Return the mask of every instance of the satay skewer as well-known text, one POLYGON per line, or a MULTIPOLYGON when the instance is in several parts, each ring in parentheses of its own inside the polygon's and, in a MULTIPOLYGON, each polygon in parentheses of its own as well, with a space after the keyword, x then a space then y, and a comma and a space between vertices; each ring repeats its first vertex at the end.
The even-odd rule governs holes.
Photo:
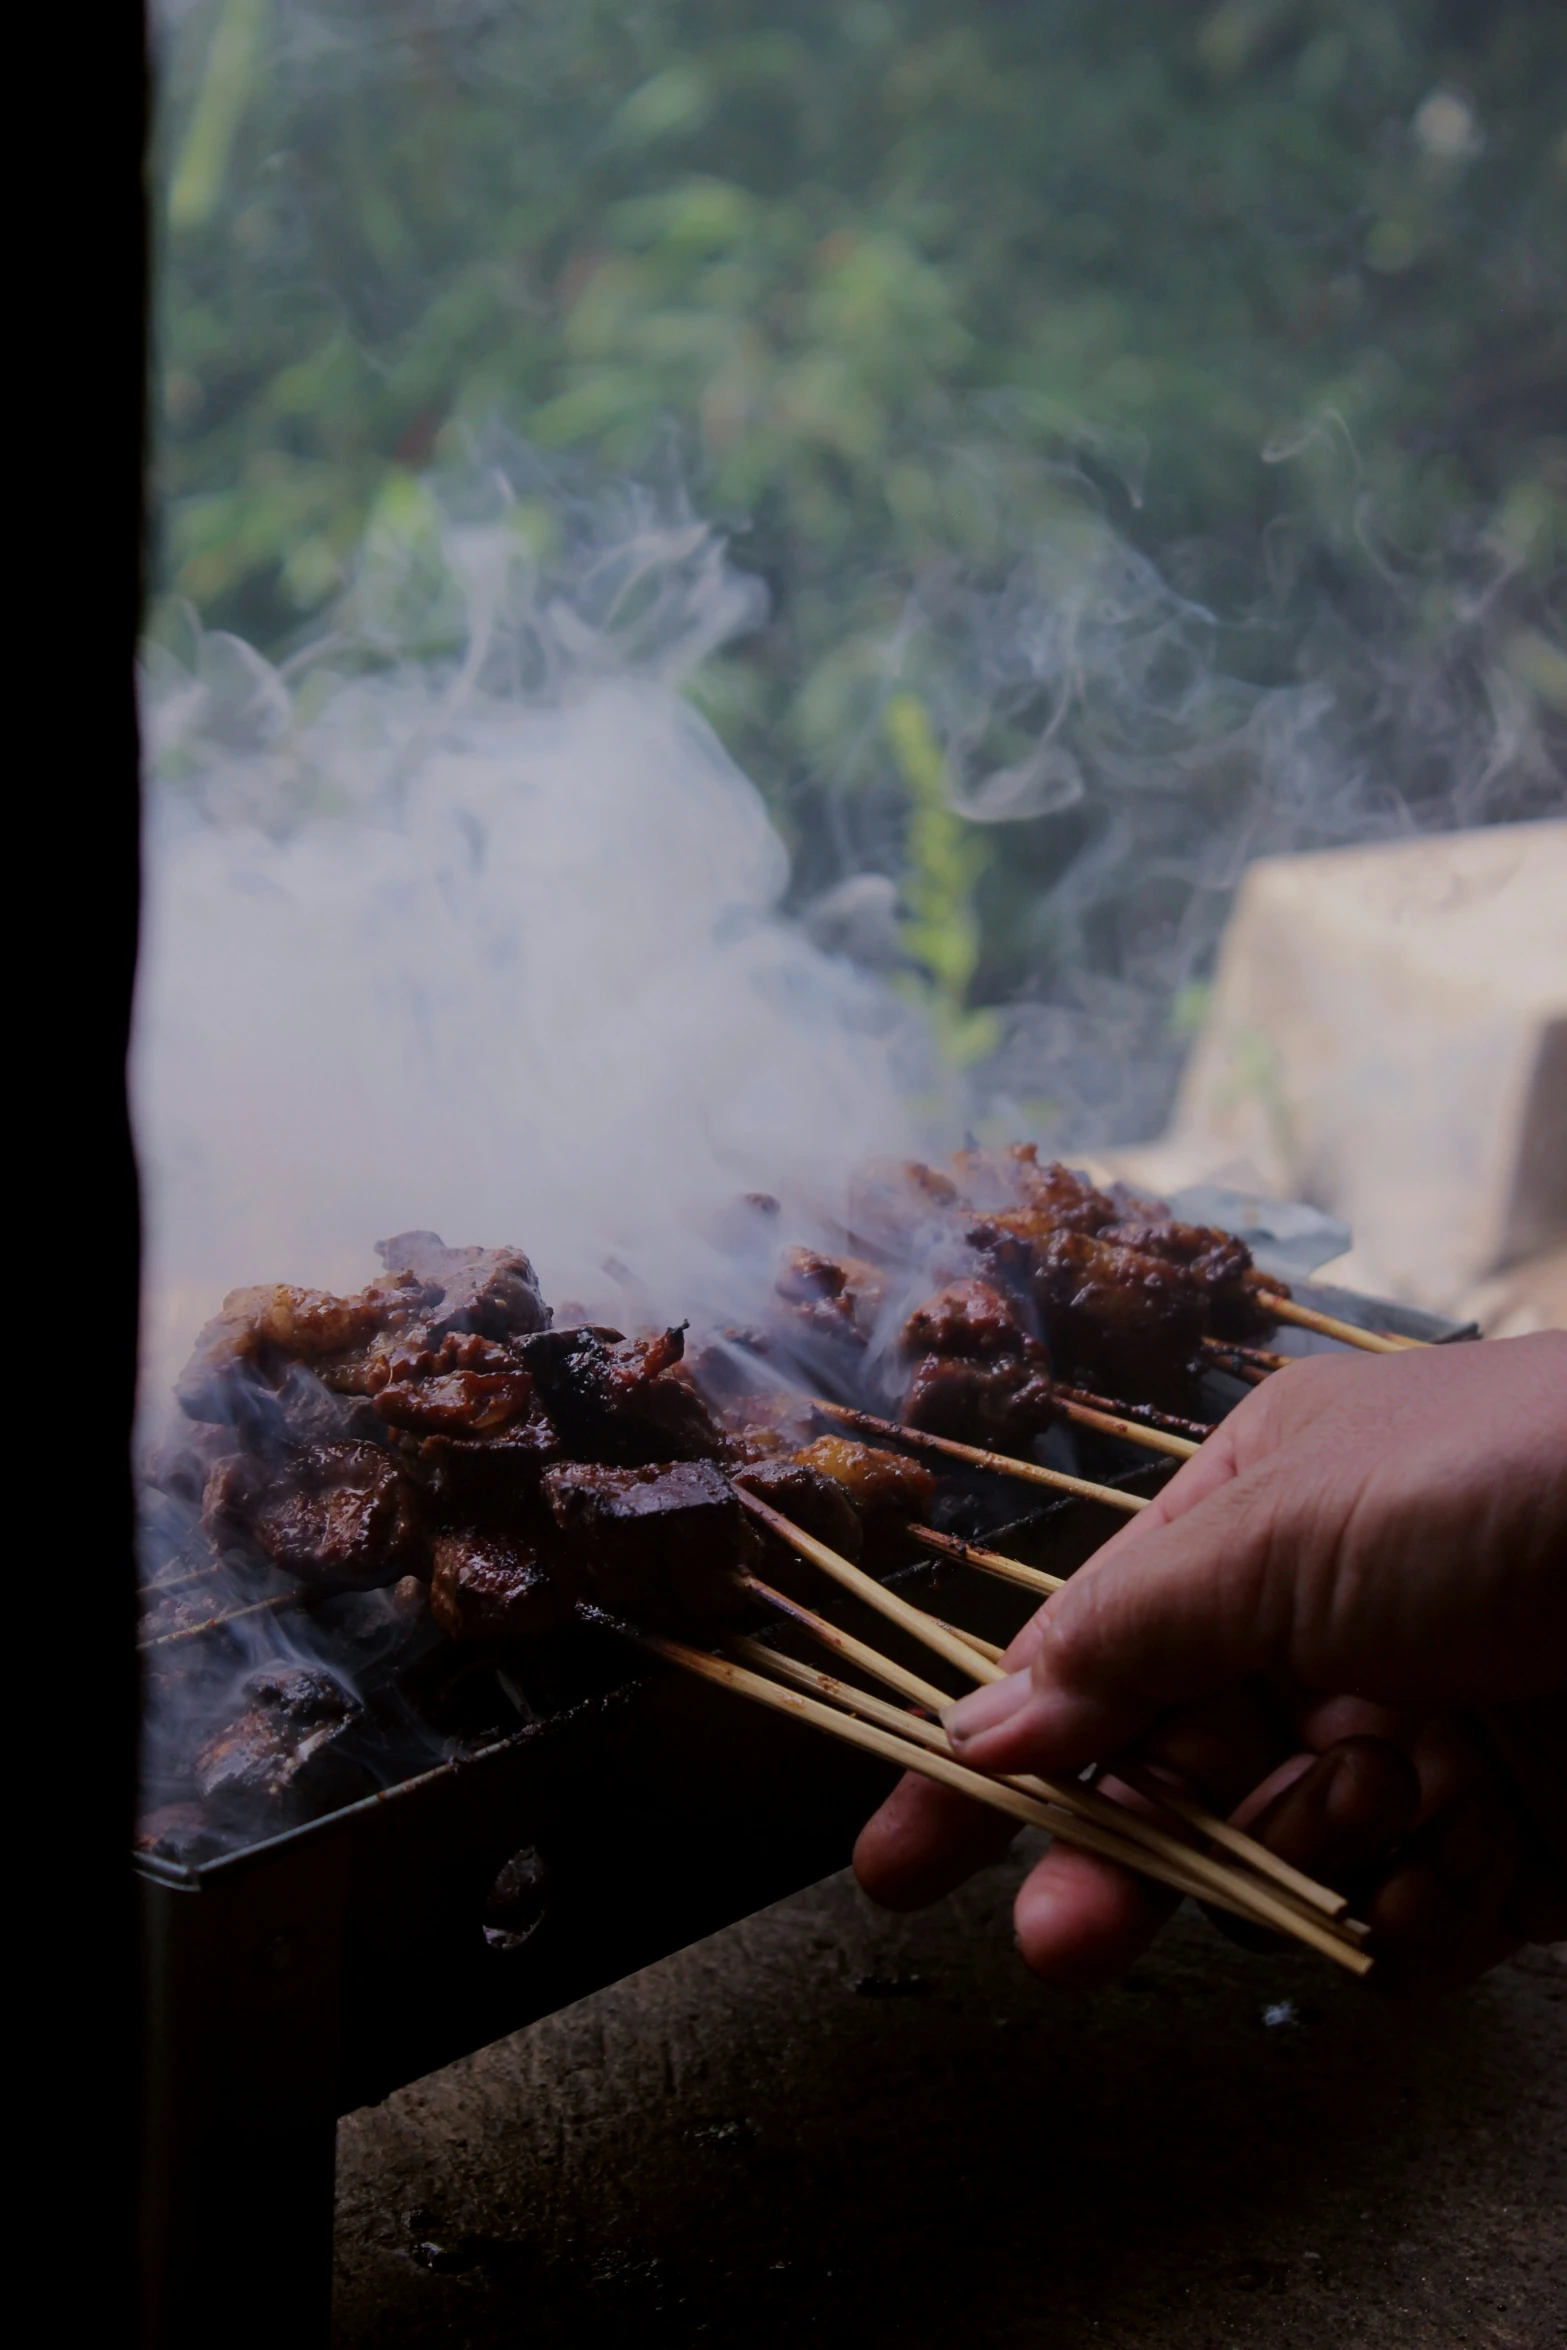
POLYGON ((1369 1331, 1336 1317, 1302 1306, 1296 1301, 1270 1291, 1258 1292, 1267 1312, 1275 1319, 1325 1335, 1362 1350, 1378 1353, 1395 1353, 1425 1346, 1427 1341, 1369 1331))
POLYGON ((997 1678, 996 1669, 977 1654, 967 1641, 947 1631, 926 1614, 741 1486, 733 1488, 744 1507, 786 1543, 883 1616, 972 1678, 997 1678))
POLYGON ((1240 1341, 1205 1336, 1199 1341, 1203 1354, 1233 1357, 1265 1372, 1272 1372, 1286 1367, 1293 1361, 1300 1359, 1275 1350, 1259 1348, 1240 1341))
POLYGON ((1005 1653, 1004 1647, 964 1627, 954 1624, 949 1620, 931 1614, 929 1619, 941 1629, 957 1638, 974 1651, 977 1656, 993 1664, 999 1664, 1005 1653))
MULTIPOLYGON (((1008 1781, 987 1777, 907 1734, 908 1716, 902 1734, 783 1685, 783 1681, 655 1634, 636 1635, 646 1649, 687 1671, 811 1725, 901 1767, 941 1781, 957 1791, 1194 1897, 1210 1901, 1256 1923, 1265 1923, 1315 1947, 1354 1974, 1365 1975, 1372 1963, 1351 1939, 1319 1919, 1243 1882, 1230 1871, 1222 1888, 1207 1885, 1207 1872, 1191 1865, 1203 1856, 1193 1854, 1171 1860, 1062 1806, 1026 1793, 1008 1781)), ((847 1705, 865 1697, 837 1683, 847 1705)))
POLYGON ((1159 1430, 1171 1435, 1184 1436, 1199 1446, 1212 1432, 1212 1424, 1184 1418, 1150 1405, 1107 1396, 1077 1386, 1054 1383, 1054 1392, 1058 1400, 1126 1420, 1138 1428, 1159 1430))
POLYGON ((1034 1483, 1135 1514, 1148 1506, 1144 1497, 1127 1494, 1119 1489, 1072 1476, 1017 1457, 974 1447, 846 1406, 811 1397, 809 1408, 846 1426, 917 1449, 938 1452, 982 1469, 1034 1483))
POLYGON ((742 1573, 736 1579, 740 1588, 795 1623, 822 1646, 936 1715, 955 1701, 950 1693, 942 1690, 752 1574, 742 1573))
POLYGON ((957 1537, 917 1524, 912 1524, 906 1529, 910 1536, 924 1547, 1047 1598, 1065 1586, 1065 1579, 957 1537))
POLYGON ((313 1595, 308 1586, 299 1588, 214 1615, 197 1623, 141 1641, 136 1644, 138 1653, 179 1644, 199 1637, 230 1624, 267 1612, 273 1612, 306 1603, 313 1595))
POLYGON ((1237 1354, 1218 1345, 1209 1346, 1205 1341, 1204 1356, 1207 1366, 1219 1371, 1245 1385, 1253 1387, 1260 1386, 1274 1373, 1267 1367, 1247 1360, 1237 1354))
POLYGON ((225 1572, 225 1561, 218 1560, 167 1580, 143 1583, 138 1586, 138 1599, 144 1603, 153 1602, 178 1593, 200 1583, 213 1580, 225 1572))
POLYGON ((1064 1416, 1074 1423, 1182 1461, 1192 1457, 1199 1449, 1199 1443, 1181 1435, 1147 1425, 1107 1410, 1091 1407, 1058 1388, 1055 1392, 1057 1403, 1064 1416))
MULTIPOLYGON (((747 1507, 778 1536, 833 1578, 974 1681, 986 1684, 1007 1677, 996 1657, 985 1655, 973 1635, 959 1632, 894 1593, 743 1488, 737 1488, 747 1507)), ((1178 1816, 1199 1832, 1220 1843, 1296 1898, 1330 1916, 1342 1915, 1346 1902, 1192 1799, 1182 1795, 1178 1816)), ((911 1690, 906 1670, 899 1668, 904 1692, 939 1712, 953 1701, 927 1684, 911 1690)), ((785 1611, 816 1637, 823 1621, 796 1602, 784 1602, 785 1611)), ((1148 1792, 1164 1802, 1166 1784, 1160 1779, 1148 1792)), ((759 1595, 775 1600, 767 1585, 757 1585, 759 1595)), ((868 1652, 860 1643, 862 1663, 868 1652)))
MULTIPOLYGON (((1237 1895, 1253 1903, 1260 1889, 1233 1870, 1161 1829, 1154 1821, 1088 1786, 1055 1783, 1030 1774, 984 1773, 1131 1842, 1190 1873, 1196 1898, 1208 1898, 1210 1892, 1237 1895)), ((911 1716, 905 1711, 750 1637, 731 1639, 730 1651, 755 1667, 816 1691, 840 1705, 937 1751, 950 1754, 950 1743, 939 1723, 911 1716)), ((1370 1930, 1348 1916, 1344 1899, 1280 1863, 1281 1870, 1312 1897, 1303 1904, 1319 1920, 1325 1916, 1339 1933, 1358 1943, 1370 1930)), ((1289 1907, 1300 1908, 1303 1900, 1291 1884, 1289 1907)), ((1250 1848, 1270 1860, 1265 1847, 1250 1848)))

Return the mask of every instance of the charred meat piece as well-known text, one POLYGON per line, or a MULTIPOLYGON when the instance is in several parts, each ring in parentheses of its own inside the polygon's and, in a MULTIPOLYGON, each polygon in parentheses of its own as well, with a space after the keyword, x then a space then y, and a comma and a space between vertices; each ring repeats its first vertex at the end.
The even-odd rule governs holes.
POLYGON ((395 1350, 388 1358, 389 1380, 375 1396, 375 1413, 390 1425, 421 1434, 441 1433, 475 1437, 490 1435, 538 1409, 537 1389, 531 1374, 513 1359, 504 1346, 475 1334, 447 1332, 432 1348, 395 1350))
POLYGON ((414 1488, 385 1452, 374 1445, 352 1442, 310 1446, 271 1460, 243 1455, 218 1463, 209 1478, 203 1501, 203 1528, 217 1545, 249 1544, 291 1575, 332 1588, 368 1588, 391 1583, 422 1563, 423 1540, 414 1488))
POLYGON ((905 1351, 917 1356, 901 1416, 907 1424, 973 1445, 1026 1455, 1034 1439, 1050 1425, 1056 1411, 1045 1350, 1025 1330, 1019 1309, 992 1282, 970 1279, 949 1284, 911 1314, 902 1334, 905 1351))
POLYGON ((808 1404, 790 1391, 768 1391, 735 1396, 722 1412, 726 1457, 732 1465, 743 1465, 790 1456, 806 1443, 815 1420, 808 1404))
POLYGON ((1209 1297, 1184 1266, 1078 1233, 1058 1232, 1035 1253, 1032 1293, 1056 1366, 1071 1371, 1084 1369, 1111 1392, 1152 1398, 1186 1391, 1191 1364, 1209 1320, 1209 1297))
POLYGON ((940 1223, 963 1207, 956 1184, 946 1175, 920 1161, 872 1160, 856 1170, 850 1184, 849 1227, 860 1243, 876 1251, 906 1258, 919 1234, 940 1223))
POLYGON ((685 1369, 702 1396, 721 1413, 740 1396, 754 1390, 758 1379, 766 1376, 762 1359, 769 1354, 771 1342, 766 1333, 751 1326, 731 1325, 706 1335, 685 1357, 685 1369))
POLYGON ((914 1365, 902 1411, 904 1423, 970 1445, 1028 1457, 1034 1439, 1046 1431, 1056 1416, 1055 1396, 1042 1348, 1029 1342, 1026 1352, 969 1359, 953 1354, 927 1354, 914 1365))
POLYGON ((906 1320, 902 1336, 903 1349, 910 1357, 931 1354, 973 1359, 1018 1354, 1031 1342, 1017 1305, 993 1284, 977 1278, 953 1282, 930 1297, 906 1320))
POLYGON ((243 1686, 244 1711, 202 1746, 194 1760, 197 1789, 214 1812, 251 1812, 259 1799, 288 1817, 326 1809, 361 1792, 367 1775, 351 1744, 362 1709, 337 1680, 318 1668, 283 1665, 252 1674, 243 1686))
POLYGON ((937 1479, 927 1467, 905 1456, 840 1436, 823 1436, 798 1453, 796 1460, 840 1486, 864 1518, 889 1517, 904 1519, 925 1515, 936 1493, 937 1479))
POLYGON ((1036 1144, 1014 1144, 999 1152, 971 1150, 958 1154, 953 1162, 962 1194, 973 1208, 1022 1219, 1033 1234, 1060 1229, 1094 1232, 1115 1220, 1116 1203, 1087 1179, 1057 1161, 1039 1166, 1036 1144))
POLYGON ((435 1434, 406 1438, 399 1454, 405 1470, 419 1490, 426 1519, 440 1526, 475 1525, 495 1530, 525 1532, 541 1520, 540 1482, 544 1469, 567 1449, 553 1423, 537 1404, 526 1415, 492 1434, 471 1438, 435 1434))
POLYGON ((734 1483, 749 1491, 823 1543, 853 1561, 859 1559, 864 1541, 860 1518, 843 1485, 800 1460, 779 1458, 748 1465, 735 1473, 734 1483))
POLYGON ((573 1453, 627 1466, 663 1461, 723 1458, 724 1441, 700 1396, 687 1379, 670 1376, 683 1357, 683 1332, 676 1328, 650 1337, 613 1341, 592 1327, 542 1333, 518 1346, 549 1415, 573 1453))
POLYGON ((1277 1328, 1278 1318, 1271 1301, 1292 1295, 1285 1281, 1250 1267, 1234 1281, 1210 1290, 1211 1332, 1217 1339, 1252 1343, 1266 1337, 1277 1328))
POLYGON ((1112 1223, 1117 1212, 1114 1200, 1088 1179, 1056 1160, 1040 1167, 1034 1144, 1011 1145, 1006 1155, 1013 1168, 1021 1204, 1054 1228, 1093 1233, 1112 1223))
POLYGON ((1208 1296, 1211 1335, 1242 1340, 1261 1335, 1273 1325, 1267 1297, 1289 1293, 1281 1281, 1266 1282, 1255 1270, 1249 1249, 1240 1239, 1220 1229, 1186 1224, 1169 1218, 1123 1218, 1101 1237, 1182 1267, 1208 1296))
POLYGON ((869 1263, 853 1257, 835 1257, 796 1247, 789 1250, 774 1288, 789 1309, 790 1321, 813 1336, 862 1348, 870 1340, 887 1287, 885 1276, 869 1263))
POLYGON ((1251 1266, 1251 1254, 1243 1242, 1222 1230, 1181 1223, 1172 1219, 1122 1219, 1102 1235, 1108 1242, 1184 1267, 1204 1288, 1217 1288, 1239 1279, 1251 1266))
POLYGON ((450 1331, 473 1332, 496 1339, 535 1333, 548 1328, 550 1317, 529 1258, 512 1248, 447 1247, 435 1233, 413 1230, 377 1244, 377 1253, 390 1274, 407 1276, 439 1294, 439 1302, 425 1317, 433 1336, 450 1331))
POLYGON ((266 1285, 229 1292, 218 1315, 201 1330, 175 1390, 186 1416, 199 1421, 220 1422, 242 1417, 247 1393, 257 1385, 273 1386, 288 1363, 319 1365, 338 1357, 363 1353, 380 1335, 407 1327, 436 1296, 406 1274, 350 1297, 284 1285, 266 1285))
POLYGON ((547 1470, 543 1487, 556 1523, 575 1563, 579 1563, 594 1597, 611 1612, 641 1623, 696 1629, 738 1620, 745 1608, 734 1584, 735 1569, 752 1556, 754 1546, 739 1502, 727 1479, 707 1461, 678 1461, 617 1468, 573 1460, 547 1470))
POLYGON ((533 1545, 504 1534, 485 1533, 471 1528, 437 1537, 433 1547, 434 1573, 430 1589, 430 1611, 443 1630, 458 1640, 534 1638, 556 1627, 571 1612, 572 1592, 533 1545))

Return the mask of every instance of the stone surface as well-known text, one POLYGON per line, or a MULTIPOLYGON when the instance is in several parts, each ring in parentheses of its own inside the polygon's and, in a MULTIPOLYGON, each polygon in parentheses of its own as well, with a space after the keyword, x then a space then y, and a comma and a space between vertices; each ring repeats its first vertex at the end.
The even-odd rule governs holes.
POLYGON ((1044 1991, 1017 1962, 1008 1930, 1014 1859, 923 1916, 889 1919, 837 1877, 345 2120, 340 2130, 337 2350, 600 2344, 1052 2345, 1052 2350, 1425 2350, 1546 2350, 1567 2340, 1567 1948, 1532 1952, 1464 1995, 1432 2007, 1396 2008, 1307 1957, 1242 1954, 1197 1916, 1182 1917, 1124 1984, 1086 2000, 1044 1991))

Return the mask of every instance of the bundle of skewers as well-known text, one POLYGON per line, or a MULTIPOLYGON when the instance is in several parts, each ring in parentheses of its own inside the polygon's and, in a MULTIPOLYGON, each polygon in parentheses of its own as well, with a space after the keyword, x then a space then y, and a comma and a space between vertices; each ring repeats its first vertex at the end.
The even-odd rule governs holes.
POLYGON ((381 1244, 383 1278, 351 1298, 278 1286, 234 1292, 199 1339, 178 1391, 191 1431, 154 1472, 159 1490, 187 1510, 189 1531, 146 1588, 148 1667, 167 1676, 221 1642, 242 1666, 269 1625, 302 1616, 324 1635, 207 1683, 226 1692, 145 1835, 156 1846, 174 1816, 271 1820, 341 1801, 366 1738, 366 1700, 331 1666, 330 1625, 371 1603, 410 1652, 453 1651, 485 1663, 512 1689, 568 1627, 597 1626, 674 1666, 1242 1918, 1292 1936, 1358 1973, 1372 1963, 1344 1903, 1164 1780, 1117 1761, 1136 1806, 1091 1785, 982 1773, 955 1758, 939 1719, 964 1684, 999 1678, 1001 1650, 889 1588, 887 1573, 923 1555, 1047 1599, 1060 1579, 938 1519, 943 1477, 1046 1489, 1125 1517, 1147 1498, 1042 1456, 1057 1429, 1172 1465, 1198 1449, 1207 1374, 1267 1378, 1284 1358, 1261 1343, 1289 1321, 1377 1349, 1402 1345, 1300 1308, 1228 1234, 1176 1223, 1151 1204, 1104 1191, 1024 1147, 867 1171, 855 1190, 841 1250, 776 1246, 774 1202, 751 1202, 774 1262, 771 1304, 757 1327, 636 1334, 546 1307, 528 1260, 516 1250, 451 1249, 426 1232, 381 1244), (874 1609, 936 1658, 960 1688, 941 1687, 835 1624, 797 1589, 802 1567, 874 1609), (804 1663, 760 1635, 772 1619, 820 1647, 833 1668, 804 1663))

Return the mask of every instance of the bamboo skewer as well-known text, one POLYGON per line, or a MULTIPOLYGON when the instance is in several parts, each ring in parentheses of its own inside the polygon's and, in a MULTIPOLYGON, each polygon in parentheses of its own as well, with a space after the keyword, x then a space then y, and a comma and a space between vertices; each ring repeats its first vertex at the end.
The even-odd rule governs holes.
POLYGON ((1267 1310, 1277 1320, 1317 1332, 1363 1350, 1378 1353, 1395 1353, 1425 1346, 1425 1341, 1369 1331, 1339 1318, 1302 1306, 1295 1301, 1271 1292, 1263 1292, 1267 1310))
POLYGON ((811 1398, 811 1410, 855 1429, 917 1449, 939 1452, 982 1469, 1042 1485, 1134 1514, 1148 1506, 1145 1498, 1126 1494, 1118 1489, 1079 1478, 1013 1456, 973 1447, 842 1405, 811 1398))
POLYGON ((1328 1914, 1341 1918, 1348 1904, 1335 1895, 1331 1910, 1323 1897, 1325 1889, 1242 1830, 1218 1816, 1153 1771, 1140 1765, 1118 1762, 1111 1766, 1112 1775, 1125 1781, 1208 1839, 1272 1878, 1280 1886, 1328 1914))
MULTIPOLYGON (((753 1496, 744 1495, 747 1505, 787 1542, 976 1682, 989 1683, 1005 1677, 1005 1668, 992 1656, 985 1656, 973 1635, 959 1633, 891 1592, 753 1496)), ((1319 1885, 1246 1834, 1159 1779, 1144 1791, 1163 1803, 1170 1793, 1179 1798, 1166 1806, 1199 1833, 1224 1846, 1256 1872, 1273 1880, 1288 1896, 1336 1918, 1348 1907, 1341 1896, 1319 1885)), ((939 1713, 952 1701, 897 1667, 903 1691, 939 1713)), ((800 1604, 785 1601, 785 1610, 813 1636, 836 1631, 800 1604)), ((856 1642, 862 1664, 877 1653, 856 1642)), ((885 1680, 881 1667, 888 1659, 866 1666, 885 1680)), ((766 1586, 757 1586, 760 1594, 775 1599, 766 1586)), ((1052 1799, 1064 1799, 1057 1790, 1052 1799)))
POLYGON ((1204 1336, 1200 1342, 1202 1352, 1236 1357, 1258 1368, 1269 1372, 1284 1368, 1298 1358, 1273 1350, 1260 1348, 1243 1342, 1204 1336))
POLYGON ((1157 1429, 1173 1435, 1183 1436, 1200 1445, 1212 1431, 1211 1424, 1183 1418, 1154 1406, 1103 1395, 1077 1386, 1055 1383, 1055 1395, 1066 1402, 1125 1419, 1139 1427, 1157 1429))
POLYGON ((971 1678, 996 1678, 996 1669, 978 1655, 966 1640, 938 1626, 933 1619, 790 1521, 743 1487, 735 1487, 743 1506, 789 1545, 854 1594, 971 1678))
POLYGON ((138 1585, 138 1600, 144 1604, 150 1603, 178 1593, 200 1583, 212 1580, 224 1572, 224 1561, 213 1562, 164 1581, 154 1581, 138 1585))
POLYGON ((932 1528, 912 1524, 906 1529, 911 1537, 925 1547, 1025 1589, 1047 1597, 1064 1587, 1066 1579, 932 1528))
POLYGON ((1060 1409, 1070 1421, 1179 1460, 1189 1459, 1199 1450, 1199 1444, 1188 1438, 1074 1401, 1058 1388, 1056 1395, 1060 1409))
POLYGON ((1006 1652, 1002 1646, 945 1619, 931 1615, 930 1620, 965 1643, 980 1657, 990 1663, 999 1665, 1006 1652))
MULTIPOLYGON (((1272 1895, 1122 1804, 1083 1786, 1058 1784, 1030 1774, 980 1773, 1125 1840, 1187 1872, 1194 1898, 1230 1897, 1232 1907, 1245 1902, 1271 1925, 1277 1923, 1272 1895)), ((901 1709, 769 1647, 764 1641, 739 1637, 729 1647, 759 1670, 771 1671, 938 1752, 951 1755, 950 1742, 940 1724, 912 1717, 901 1709)), ((1303 1905, 1357 1944, 1370 1930, 1344 1917, 1347 1902, 1281 1862, 1278 1867, 1306 1891, 1284 1904, 1294 1910, 1303 1905)), ((1259 1845, 1255 1850, 1270 1860, 1275 1858, 1259 1845)), ((1140 1855, 1126 1864, 1140 1867, 1140 1855)))
POLYGON ((262 1613, 276 1611, 304 1603, 313 1595, 307 1587, 300 1588, 212 1616, 199 1622, 137 1643, 138 1653, 184 1643, 227 1625, 262 1613))
MULTIPOLYGON (((638 1634, 641 1646, 690 1672, 807 1723, 892 1763, 939 1781, 990 1806, 1166 1884, 1259 1923, 1267 1923, 1317 1948, 1353 1973, 1364 1975, 1372 1963, 1349 1938, 1259 1889, 1255 1893, 1226 1871, 1224 1887, 1199 1889, 1207 1874, 1193 1865, 1202 1855, 1170 1860, 1055 1803, 1027 1794, 1016 1786, 974 1771, 904 1733, 899 1734, 788 1688, 777 1680, 655 1634, 638 1634)), ((847 1702, 867 1703, 863 1695, 837 1684, 847 1702)))
POLYGON ((954 1702, 953 1697, 756 1577, 744 1573, 736 1579, 742 1588, 791 1620, 824 1647, 936 1715, 954 1702))

